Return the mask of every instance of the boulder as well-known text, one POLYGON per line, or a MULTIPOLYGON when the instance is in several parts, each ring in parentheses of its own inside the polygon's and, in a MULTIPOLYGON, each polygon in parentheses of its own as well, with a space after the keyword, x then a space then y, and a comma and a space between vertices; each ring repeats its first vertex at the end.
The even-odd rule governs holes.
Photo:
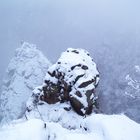
POLYGON ((49 104, 54 104, 58 102, 63 102, 61 103, 68 101, 76 112, 81 115, 91 114, 93 107, 93 105, 96 101, 97 97, 95 94, 95 89, 98 84, 99 80, 99 73, 98 71, 95 63, 86 50, 69 48, 64 52, 61 55, 57 62, 48 69, 44 82, 41 88, 40 93, 39 100, 46 102, 49 104))

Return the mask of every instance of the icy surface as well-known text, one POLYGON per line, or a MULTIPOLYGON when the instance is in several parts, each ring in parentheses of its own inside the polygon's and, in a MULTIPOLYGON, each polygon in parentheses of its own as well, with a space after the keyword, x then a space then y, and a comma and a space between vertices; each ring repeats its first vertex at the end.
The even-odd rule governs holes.
MULTIPOLYGON (((19 140, 17 139, 24 140, 33 140, 31 139, 38 140, 74 140, 78 139, 83 140, 94 140, 92 139, 99 140, 139 140, 140 138, 140 124, 138 124, 123 115, 114 115, 110 116, 98 114, 99 115, 92 114, 92 115, 88 117, 83 120, 86 124, 87 125, 87 129, 86 130, 80 129, 82 130, 78 129, 72 130, 65 128, 58 123, 54 122, 45 122, 38 119, 29 119, 28 121, 24 121, 20 120, 21 121, 15 121, 12 123, 8 125, 2 126, 0 129, 0 136, 1 140, 19 140)), ((72 119, 70 115, 68 120, 72 121, 72 119)), ((79 122, 78 121, 82 121, 77 119, 77 124, 79 122)), ((67 122, 65 123, 69 123, 71 122, 67 122)))
POLYGON ((21 44, 23 45, 15 51, 15 55, 11 61, 7 69, 6 76, 3 83, 2 92, 0 96, 0 103, 1 107, 0 107, 2 114, 0 114, 3 119, 4 122, 9 120, 16 119, 22 115, 25 110, 26 105, 25 104, 27 100, 31 95, 32 94, 32 90, 37 86, 41 84, 48 68, 51 64, 45 57, 36 47, 35 45, 31 44, 25 42, 25 43, 21 44))

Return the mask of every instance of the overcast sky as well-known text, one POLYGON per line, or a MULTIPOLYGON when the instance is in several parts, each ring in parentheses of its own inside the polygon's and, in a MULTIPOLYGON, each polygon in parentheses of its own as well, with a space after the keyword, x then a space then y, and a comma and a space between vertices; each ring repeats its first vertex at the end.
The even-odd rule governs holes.
POLYGON ((115 61, 119 61, 120 64, 125 63, 125 61, 129 61, 129 57, 140 56, 139 48, 140 42, 140 0, 1 0, 0 3, 0 81, 9 62, 13 55, 16 48, 20 46, 20 41, 25 41, 36 44, 44 53, 51 61, 55 62, 59 56, 62 51, 69 47, 80 48, 84 48, 88 50, 99 64, 100 65, 106 65, 101 63, 104 59, 106 63, 109 59, 109 55, 111 55, 112 63, 115 63, 115 61))

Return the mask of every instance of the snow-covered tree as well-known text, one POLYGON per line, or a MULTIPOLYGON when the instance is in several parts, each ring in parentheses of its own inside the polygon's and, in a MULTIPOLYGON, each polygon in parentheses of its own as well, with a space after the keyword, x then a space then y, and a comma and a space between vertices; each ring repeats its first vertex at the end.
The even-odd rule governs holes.
POLYGON ((125 93, 126 95, 132 98, 137 99, 135 98, 140 98, 140 66, 136 65, 134 68, 135 72, 134 70, 133 73, 126 75, 126 76, 125 79, 126 77, 127 87, 125 93))
POLYGON ((11 120, 16 119, 22 116, 25 111, 26 107, 25 102, 26 104, 27 99, 32 95, 32 90, 37 86, 41 84, 48 68, 51 64, 43 54, 37 49, 35 45, 24 42, 21 47, 16 50, 14 56, 11 60, 6 72, 6 76, 5 76, 2 88, 2 91, 0 95, 0 110, 1 114, 0 114, 3 121, 3 122, 11 120))

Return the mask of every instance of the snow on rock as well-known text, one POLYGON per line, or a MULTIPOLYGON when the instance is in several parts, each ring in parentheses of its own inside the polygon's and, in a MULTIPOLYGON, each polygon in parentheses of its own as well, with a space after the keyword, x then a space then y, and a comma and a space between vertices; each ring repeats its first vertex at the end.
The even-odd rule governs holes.
POLYGON ((16 50, 15 53, 13 60, 12 58, 6 72, 6 76, 3 84, 2 91, 0 95, 0 111, 4 122, 7 121, 19 118, 25 111, 26 107, 26 102, 31 95, 34 88, 42 83, 43 80, 45 75, 48 68, 51 64, 50 63, 42 53, 37 49, 35 45, 24 42, 21 47, 16 50))
MULTIPOLYGON (((37 140, 74 140, 78 139, 83 140, 87 140, 85 139, 91 140, 95 139, 96 140, 139 140, 140 138, 140 125, 123 115, 108 115, 96 114, 92 114, 92 115, 88 117, 83 120, 86 124, 88 128, 88 131, 81 130, 81 131, 76 129, 72 130, 62 127, 59 123, 55 122, 44 122, 40 120, 36 119, 29 119, 28 121, 18 122, 18 121, 11 124, 7 126, 6 125, 0 128, 0 136, 1 140, 19 140, 17 139, 24 140, 32 140, 30 139, 37 140)), ((70 118, 69 116, 69 120, 72 120, 71 116, 70 118)), ((78 119, 77 122, 78 124, 78 119)))
POLYGON ((47 122, 51 122, 60 124, 62 127, 71 130, 84 130, 88 128, 84 122, 84 117, 83 117, 79 115, 74 111, 73 111, 69 102, 61 103, 51 104, 43 103, 39 102, 40 105, 37 105, 35 108, 30 111, 26 111, 26 115, 25 113, 26 118, 31 119, 38 118, 36 119, 41 119, 47 122))
MULTIPOLYGON (((49 67, 43 86, 36 89, 33 95, 36 98, 33 100, 41 100, 46 102, 50 104, 55 104, 53 103, 61 102, 70 101, 71 105, 76 112, 81 115, 90 114, 91 114, 93 107, 93 103, 94 105, 97 98, 97 97, 95 93, 95 89, 98 84, 99 80, 99 73, 98 71, 95 63, 86 50, 69 48, 64 52, 61 55, 61 56, 55 64, 50 67, 49 67)), ((32 105, 31 105, 27 108, 31 108, 32 105)))

